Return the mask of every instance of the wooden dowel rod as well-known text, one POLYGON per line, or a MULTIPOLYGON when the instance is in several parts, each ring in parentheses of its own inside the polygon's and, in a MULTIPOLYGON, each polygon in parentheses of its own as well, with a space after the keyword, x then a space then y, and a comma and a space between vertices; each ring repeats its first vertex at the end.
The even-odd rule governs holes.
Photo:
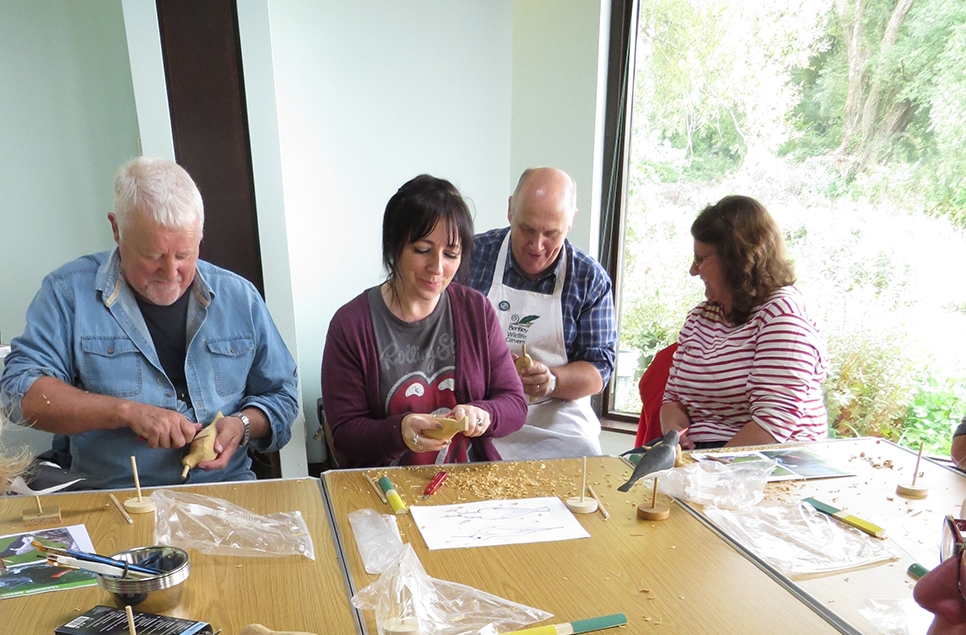
POLYGON ((112 492, 109 496, 114 505, 127 523, 129 524, 133 524, 133 520, 130 516, 125 510, 112 492))
POLYGON ((913 477, 911 485, 914 487, 915 486, 918 475, 923 449, 924 444, 921 441, 920 444, 918 454, 913 477))
POLYGON ((135 456, 131 455, 130 459, 133 473, 133 476, 137 494, 137 498, 139 502, 142 502, 142 494, 140 486, 136 460, 135 456))
POLYGON ((598 504, 598 508, 601 512, 605 520, 609 519, 609 514, 605 508, 591 485, 587 485, 587 489, 593 499, 594 498, 598 504))
POLYGON ((125 606, 125 611, 128 623, 129 635, 137 635, 135 626, 134 621, 132 608, 129 604, 125 606))

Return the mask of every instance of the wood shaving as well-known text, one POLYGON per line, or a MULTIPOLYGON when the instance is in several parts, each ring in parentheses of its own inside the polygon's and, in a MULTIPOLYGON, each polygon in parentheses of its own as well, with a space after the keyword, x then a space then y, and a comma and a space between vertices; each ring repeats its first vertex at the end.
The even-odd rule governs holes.
MULTIPOLYGON (((564 497, 578 494, 583 469, 578 468, 571 473, 548 470, 544 462, 511 463, 474 465, 447 465, 446 469, 449 475, 446 486, 458 492, 460 501, 471 501, 501 499, 519 499, 546 496, 564 497)), ((411 466, 407 470, 419 475, 428 482, 438 470, 438 466, 411 466)), ((418 484, 411 487, 421 496, 423 485, 418 484)))
POLYGON ((869 464, 872 467, 876 469, 894 469, 893 459, 883 459, 880 457, 874 457, 868 456, 864 451, 855 456, 850 457, 850 461, 862 460, 869 464))

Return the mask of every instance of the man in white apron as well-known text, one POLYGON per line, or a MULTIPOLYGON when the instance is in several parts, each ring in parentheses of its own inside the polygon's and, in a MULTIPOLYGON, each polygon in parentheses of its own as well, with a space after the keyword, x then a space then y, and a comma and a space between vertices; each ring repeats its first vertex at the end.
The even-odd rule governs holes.
POLYGON ((571 176, 554 168, 535 168, 525 171, 508 203, 509 228, 497 229, 476 236, 473 247, 469 284, 488 296, 496 311, 512 354, 523 355, 523 344, 534 363, 520 375, 530 402, 526 425, 519 432, 493 441, 504 459, 513 460, 600 455, 600 423, 590 404, 590 396, 602 391, 614 367, 617 338, 610 277, 600 264, 565 240, 576 213, 576 187, 571 176))

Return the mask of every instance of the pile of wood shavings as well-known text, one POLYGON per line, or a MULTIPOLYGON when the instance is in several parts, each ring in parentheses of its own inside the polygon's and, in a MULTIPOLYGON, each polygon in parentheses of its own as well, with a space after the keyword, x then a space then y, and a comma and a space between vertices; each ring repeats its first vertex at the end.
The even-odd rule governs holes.
MULTIPOLYGON (((562 474, 560 469, 552 469, 543 461, 528 462, 457 466, 446 466, 448 473, 446 487, 459 492, 458 501, 468 501, 506 499, 518 499, 545 496, 573 496, 580 486, 581 471, 578 469, 562 474)), ((427 480, 431 478, 439 468, 435 467, 430 468, 412 466, 407 470, 427 480)))
POLYGON ((450 474, 451 486, 457 488, 460 493, 460 500, 514 499, 542 496, 570 496, 579 486, 580 474, 572 475, 562 475, 558 471, 549 469, 544 462, 501 464, 497 470, 489 466, 469 467, 450 474))
POLYGON ((766 486, 766 493, 769 498, 782 503, 796 502, 802 498, 802 494, 804 481, 782 481, 770 483, 766 486))
POLYGON ((863 460, 869 464, 872 467, 876 469, 893 469, 893 463, 892 459, 883 459, 880 457, 874 457, 868 456, 864 451, 859 453, 859 455, 850 457, 850 462, 859 459, 863 460))

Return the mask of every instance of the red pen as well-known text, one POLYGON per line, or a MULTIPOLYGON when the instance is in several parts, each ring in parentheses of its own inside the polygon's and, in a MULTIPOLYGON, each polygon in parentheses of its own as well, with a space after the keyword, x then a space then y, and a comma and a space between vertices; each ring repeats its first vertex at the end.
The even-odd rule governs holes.
POLYGON ((427 499, 438 490, 447 477, 447 473, 445 471, 441 471, 435 475, 435 476, 427 486, 423 493, 423 500, 427 499))

